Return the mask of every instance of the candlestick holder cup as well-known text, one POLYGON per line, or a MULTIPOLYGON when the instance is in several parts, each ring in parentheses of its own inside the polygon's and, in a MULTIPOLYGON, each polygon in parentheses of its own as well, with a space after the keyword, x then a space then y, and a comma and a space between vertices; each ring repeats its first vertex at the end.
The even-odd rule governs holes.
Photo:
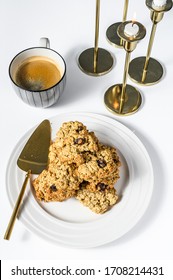
POLYGON ((123 17, 122 22, 117 22, 108 27, 107 31, 106 32, 106 36, 109 43, 116 47, 122 48, 123 47, 121 38, 119 36, 117 31, 119 26, 121 23, 126 21, 128 8, 129 0, 125 0, 124 4, 123 17))
MULTIPOLYGON (((122 84, 117 84, 110 87, 106 92, 104 97, 104 101, 107 108, 107 109, 116 114, 121 115, 129 115, 135 113, 139 108, 141 104, 142 100, 141 94, 140 93, 136 88, 132 86, 127 84, 127 78, 129 66, 131 52, 135 49, 138 42, 145 37, 146 33, 146 29, 145 28, 141 23, 137 22, 133 23, 132 21, 127 21, 125 22, 120 24, 118 28, 118 34, 122 40, 122 43, 124 48, 126 52, 126 56, 124 69, 123 82, 122 84), (134 23, 136 28, 137 26, 137 34, 129 33, 129 35, 124 31, 126 31, 126 27, 130 25, 133 27, 134 23)), ((131 31, 130 29, 129 32, 131 31)))
POLYGON ((146 85, 152 85, 159 82, 163 75, 163 68, 161 64, 155 59, 151 57, 150 57, 153 44, 157 25, 162 19, 164 15, 165 12, 170 10, 172 7, 172 0, 167 0, 165 4, 162 6, 156 6, 152 0, 147 0, 146 3, 147 7, 151 10, 151 12, 150 16, 153 23, 149 41, 147 52, 146 56, 138 57, 134 59, 130 62, 129 69, 129 75, 131 79, 135 82, 139 84, 146 85))
POLYGON ((87 74, 89 75, 98 76, 108 73, 112 68, 113 66, 113 58, 111 54, 106 50, 98 47, 99 33, 99 28, 100 8, 100 0, 96 0, 96 13, 95 32, 95 44, 94 48, 90 48, 83 51, 80 55, 78 59, 78 63, 81 70, 87 74))

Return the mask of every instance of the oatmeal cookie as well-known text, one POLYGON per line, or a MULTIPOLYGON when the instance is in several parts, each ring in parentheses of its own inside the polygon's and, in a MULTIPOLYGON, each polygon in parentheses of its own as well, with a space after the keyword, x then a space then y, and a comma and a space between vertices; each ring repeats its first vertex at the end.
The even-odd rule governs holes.
POLYGON ((62 147, 63 146, 65 142, 67 137, 70 135, 77 134, 82 136, 87 134, 88 132, 87 128, 86 127, 83 123, 76 121, 70 121, 68 122, 64 122, 58 131, 56 135, 57 136, 57 140, 59 143, 60 147, 62 147))
POLYGON ((121 163, 118 155, 117 152, 116 148, 110 146, 100 143, 99 144, 99 150, 102 150, 106 149, 110 150, 110 151, 112 155, 112 157, 114 161, 117 165, 117 166, 121 166, 121 163))
POLYGON ((73 145, 80 149, 78 150, 80 151, 84 151, 94 149, 98 150, 98 146, 97 148, 95 148, 96 142, 98 145, 98 140, 94 134, 93 132, 89 132, 85 126, 80 122, 74 121, 75 122, 72 121, 70 122, 63 123, 61 127, 57 133, 57 136, 55 141, 57 145, 57 148, 61 148, 67 145, 73 145), (90 147, 85 147, 88 146, 90 147))
POLYGON ((96 154, 92 156, 91 160, 85 163, 80 165, 77 170, 77 174, 80 179, 96 184, 100 182, 104 179, 113 177, 118 179, 119 177, 119 166, 120 164, 118 156, 115 149, 106 146, 102 147, 96 154))
POLYGON ((51 161, 55 159, 57 156, 61 160, 59 161, 69 163, 67 164, 76 163, 78 167, 81 164, 85 162, 86 157, 85 153, 89 152, 93 153, 97 151, 98 151, 99 147, 98 148, 99 142, 97 138, 94 133, 95 132, 89 132, 86 127, 86 126, 81 123, 82 122, 74 121, 69 121, 71 122, 67 122, 63 123, 58 132, 55 141, 50 148, 50 153, 49 160, 51 161))
POLYGON ((69 122, 63 123, 57 134, 55 141, 50 145, 48 157, 48 166, 33 182, 33 186, 38 200, 42 200, 47 202, 52 201, 63 201, 74 196, 84 205, 88 207, 96 213, 103 213, 108 210, 111 206, 115 204, 118 198, 114 186, 119 177, 119 171, 120 161, 116 149, 102 144, 98 140, 94 133, 88 131, 85 125, 77 121, 73 121, 69 122))
POLYGON ((50 146, 49 150, 48 159, 49 164, 53 162, 58 164, 65 163, 71 164, 74 163, 78 166, 83 163, 85 162, 84 159, 83 155, 78 152, 75 150, 74 150, 72 146, 68 145, 62 148, 58 148, 56 144, 56 142, 55 142, 50 146))
POLYGON ((95 180, 88 182, 90 181, 83 180, 80 184, 80 186, 85 186, 85 188, 92 192, 99 190, 104 191, 104 190, 114 188, 115 183, 117 182, 120 176, 119 175, 119 171, 117 168, 117 172, 115 172, 109 176, 104 178, 98 178, 98 179, 94 181, 95 180))
POLYGON ((76 176, 74 171, 76 167, 72 165, 51 163, 50 165, 49 163, 48 169, 43 171, 33 182, 33 186, 35 190, 36 196, 38 200, 43 200, 47 202, 50 201, 62 201, 75 195, 75 191, 80 188, 79 187, 80 181, 76 176))
POLYGON ((87 186, 86 184, 86 188, 91 191, 103 190, 108 189, 114 188, 115 183, 118 181, 119 177, 119 171, 112 173, 112 176, 107 177, 100 179, 100 178, 94 181, 90 182, 88 182, 87 186))
POLYGON ((55 163, 59 164, 60 163, 60 159, 59 159, 57 147, 55 142, 54 142, 50 145, 49 149, 48 160, 49 165, 51 163, 55 163))
POLYGON ((118 197, 114 188, 107 190, 101 191, 91 192, 84 187, 83 187, 76 192, 76 199, 78 199, 83 205, 87 207, 94 212, 98 214, 102 214, 107 211, 117 202, 118 198, 118 197))

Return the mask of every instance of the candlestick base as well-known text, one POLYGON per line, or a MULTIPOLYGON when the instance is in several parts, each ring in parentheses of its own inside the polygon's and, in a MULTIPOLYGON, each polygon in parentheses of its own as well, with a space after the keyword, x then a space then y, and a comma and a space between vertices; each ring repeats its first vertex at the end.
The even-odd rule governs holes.
POLYGON ((123 47, 122 45, 122 41, 120 37, 118 35, 117 30, 119 26, 121 23, 122 22, 118 22, 113 24, 109 27, 108 28, 106 32, 106 35, 108 42, 112 45, 116 47, 122 48, 123 47))
POLYGON ((122 88, 122 84, 118 84, 111 86, 106 92, 104 98, 104 102, 108 110, 115 114, 121 115, 124 116, 132 114, 136 112, 139 108, 142 102, 142 98, 140 92, 134 87, 130 85, 126 85, 125 99, 122 103, 122 107, 121 104, 121 98, 122 88))
POLYGON ((147 71, 145 72, 143 71, 145 62, 146 61, 146 57, 139 57, 134 59, 130 62, 129 69, 129 75, 132 81, 133 81, 139 84, 146 85, 151 85, 155 84, 159 82, 163 75, 163 68, 161 64, 156 60, 152 58, 149 58, 149 62, 148 64, 147 71))
POLYGON ((113 58, 111 54, 106 50, 101 48, 98 48, 98 54, 97 59, 96 66, 94 66, 94 48, 89 48, 91 49, 87 49, 81 53, 78 59, 78 63, 81 70, 85 73, 89 75, 96 76, 100 76, 105 74, 109 72, 113 67, 113 58))

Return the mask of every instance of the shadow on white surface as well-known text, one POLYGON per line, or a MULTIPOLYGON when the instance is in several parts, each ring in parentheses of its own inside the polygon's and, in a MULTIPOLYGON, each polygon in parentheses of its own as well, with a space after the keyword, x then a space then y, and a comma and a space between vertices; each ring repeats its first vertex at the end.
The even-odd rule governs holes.
MULTIPOLYGON (((104 87, 105 80, 109 73, 105 75, 97 77, 92 76, 88 75, 81 71, 78 65, 78 57, 80 54, 80 50, 76 48, 74 48, 64 57, 67 65, 67 82, 64 91, 60 97, 58 103, 51 107, 56 107, 69 104, 73 104, 73 103, 82 99, 85 99, 87 94, 87 98, 93 97, 94 92, 99 91, 104 87)), ((114 68, 116 61, 115 57, 113 55, 114 59, 114 64, 113 68, 114 68)))

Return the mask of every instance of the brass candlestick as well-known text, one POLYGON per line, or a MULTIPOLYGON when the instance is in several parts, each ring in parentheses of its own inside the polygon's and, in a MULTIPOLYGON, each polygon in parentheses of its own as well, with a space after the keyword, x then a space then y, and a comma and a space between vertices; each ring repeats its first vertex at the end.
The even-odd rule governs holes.
POLYGON ((142 100, 141 95, 138 90, 134 87, 130 85, 127 84, 127 78, 129 66, 130 56, 131 52, 135 49, 138 42, 139 41, 145 37, 146 31, 145 27, 141 24, 139 22, 135 22, 135 25, 137 25, 139 30, 137 34, 133 36, 133 35, 130 36, 125 33, 125 28, 127 24, 131 24, 133 26, 134 23, 131 21, 127 21, 125 22, 120 24, 118 28, 118 34, 122 40, 124 49, 125 49, 126 53, 125 65, 124 70, 123 83, 121 84, 117 84, 110 87, 106 92, 104 97, 104 101, 107 108, 112 112, 119 115, 128 115, 136 112, 139 108, 141 104, 142 100))
POLYGON ((113 58, 110 53, 106 50, 98 47, 99 33, 99 28, 100 8, 100 0, 96 0, 96 14, 95 33, 95 44, 94 48, 90 48, 83 51, 80 55, 78 61, 80 69, 87 74, 95 76, 99 76, 107 73, 112 69, 113 65, 113 58))
POLYGON ((172 0, 167 0, 166 4, 165 5, 161 7, 157 7, 154 5, 152 0, 147 0, 146 3, 147 7, 151 10, 151 19, 153 23, 150 38, 146 57, 138 57, 131 61, 129 68, 129 75, 130 77, 133 81, 143 85, 151 85, 156 83, 159 82, 162 77, 163 73, 163 68, 161 64, 155 59, 150 57, 155 35, 157 25, 162 19, 164 15, 164 12, 169 11, 172 7, 172 0))
POLYGON ((123 17, 122 22, 117 22, 113 24, 110 26, 109 27, 106 32, 106 36, 109 42, 110 43, 114 46, 122 48, 123 47, 122 42, 122 41, 118 35, 117 31, 119 26, 121 23, 126 21, 128 8, 129 0, 125 0, 124 4, 123 17))

